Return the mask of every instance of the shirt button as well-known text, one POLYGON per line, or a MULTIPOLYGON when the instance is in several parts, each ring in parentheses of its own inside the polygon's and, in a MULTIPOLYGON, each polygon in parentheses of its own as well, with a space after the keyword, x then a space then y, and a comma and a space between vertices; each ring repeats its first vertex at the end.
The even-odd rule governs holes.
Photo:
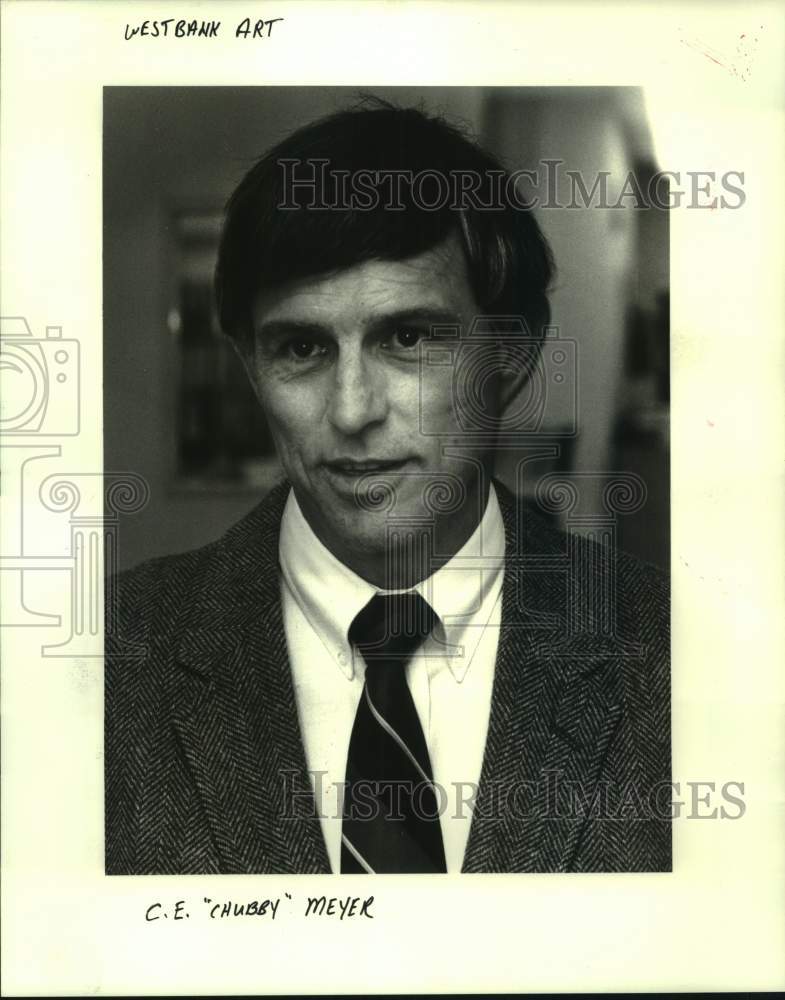
POLYGON ((338 661, 344 666, 347 662, 347 658, 342 652, 338 654, 338 661))

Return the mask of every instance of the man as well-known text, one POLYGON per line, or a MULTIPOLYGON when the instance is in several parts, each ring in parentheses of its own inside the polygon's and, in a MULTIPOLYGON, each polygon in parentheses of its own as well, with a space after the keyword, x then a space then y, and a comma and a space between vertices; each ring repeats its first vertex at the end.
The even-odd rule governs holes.
POLYGON ((269 424, 287 480, 221 539, 195 552, 152 561, 123 576, 112 598, 106 674, 106 866, 109 873, 574 871, 669 870, 668 590, 657 571, 587 541, 563 535, 491 479, 493 448, 510 408, 535 374, 553 265, 546 241, 497 162, 445 122, 410 109, 374 106, 339 113, 291 135, 252 167, 228 203, 215 276, 221 327, 234 340, 269 424))

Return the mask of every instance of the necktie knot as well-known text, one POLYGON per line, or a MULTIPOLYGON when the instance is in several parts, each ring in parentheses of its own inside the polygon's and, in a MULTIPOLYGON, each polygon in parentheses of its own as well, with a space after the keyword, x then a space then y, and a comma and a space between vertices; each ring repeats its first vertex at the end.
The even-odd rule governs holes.
POLYGON ((350 642, 357 646, 366 662, 407 660, 430 633, 436 620, 434 611, 417 591, 392 594, 376 594, 355 617, 349 629, 348 635, 350 642))

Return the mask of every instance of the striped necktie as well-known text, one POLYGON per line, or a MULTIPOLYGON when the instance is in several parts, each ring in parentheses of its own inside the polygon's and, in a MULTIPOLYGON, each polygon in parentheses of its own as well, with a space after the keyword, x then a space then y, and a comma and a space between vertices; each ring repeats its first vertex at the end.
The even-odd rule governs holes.
POLYGON ((347 762, 343 810, 341 860, 341 873, 400 873, 447 872, 438 813, 439 807, 425 738, 405 676, 406 663, 431 630, 436 619, 434 612, 418 593, 375 595, 356 617, 349 630, 349 640, 357 647, 366 663, 365 681, 351 734, 347 762))

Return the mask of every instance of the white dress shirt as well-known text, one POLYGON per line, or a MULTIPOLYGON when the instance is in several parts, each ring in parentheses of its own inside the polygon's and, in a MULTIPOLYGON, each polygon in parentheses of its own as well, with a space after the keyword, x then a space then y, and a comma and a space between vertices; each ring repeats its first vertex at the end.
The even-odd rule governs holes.
MULTIPOLYGON (((425 736, 442 811, 440 818, 448 873, 461 871, 486 740, 501 615, 501 596, 504 568, 504 527, 493 485, 482 520, 461 550, 431 576, 414 587, 431 606, 439 619, 432 633, 407 665, 407 679, 425 736)), ((365 663, 348 641, 348 629, 356 615, 379 590, 341 563, 315 536, 291 491, 282 518, 279 551, 282 574, 282 601, 284 625, 305 752, 332 872, 340 872, 341 830, 340 785, 344 780, 351 731, 364 682, 365 663)))

